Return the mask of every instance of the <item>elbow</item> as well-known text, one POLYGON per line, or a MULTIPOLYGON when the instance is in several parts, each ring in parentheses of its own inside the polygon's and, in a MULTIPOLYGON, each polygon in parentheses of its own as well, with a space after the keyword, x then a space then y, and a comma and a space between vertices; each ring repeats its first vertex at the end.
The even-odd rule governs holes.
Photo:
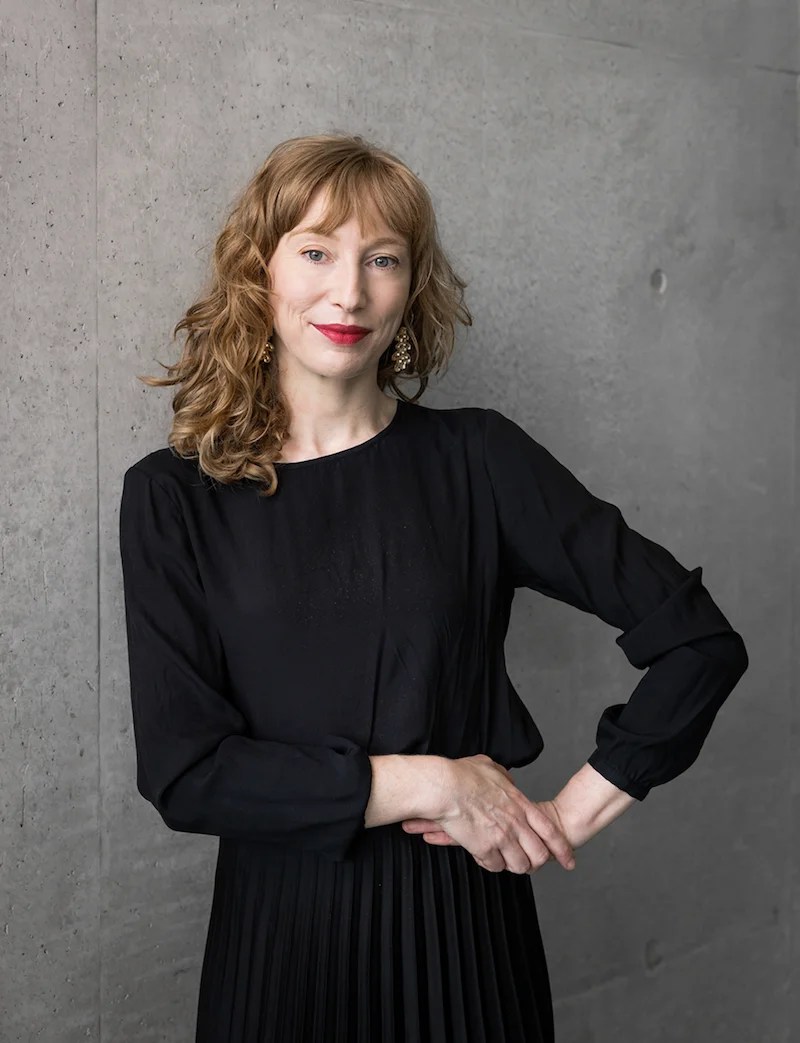
POLYGON ((197 812, 197 807, 190 802, 182 801, 174 784, 159 789, 151 787, 140 777, 137 781, 137 789, 141 796, 153 806, 166 826, 172 831, 184 833, 210 833, 208 825, 197 812))
POLYGON ((184 815, 176 814, 173 808, 162 802, 152 802, 165 825, 172 831, 183 833, 195 833, 204 832, 204 830, 200 829, 194 817, 188 817, 184 815))
POLYGON ((187 800, 177 786, 172 786, 162 793, 159 798, 151 801, 165 824, 169 829, 175 832, 221 836, 225 831, 222 827, 217 828, 201 802, 193 800, 190 795, 187 800))
POLYGON ((749 658, 745 644, 741 636, 738 632, 732 630, 724 633, 698 639, 689 643, 693 649, 709 658, 719 665, 719 669, 736 684, 746 671, 749 665, 749 658))
POLYGON ((734 633, 737 639, 738 651, 737 655, 736 666, 738 677, 740 677, 747 671, 749 664, 749 658, 745 644, 739 633, 734 633))
POLYGON ((749 665, 749 658, 745 644, 739 632, 732 631, 728 637, 727 646, 724 658, 735 685, 745 673, 749 665))

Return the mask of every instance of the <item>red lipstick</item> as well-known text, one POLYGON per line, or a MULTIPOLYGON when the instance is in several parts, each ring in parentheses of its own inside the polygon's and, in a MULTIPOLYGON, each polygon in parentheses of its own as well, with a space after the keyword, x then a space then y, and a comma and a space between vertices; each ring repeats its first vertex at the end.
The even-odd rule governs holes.
POLYGON ((366 328, 353 325, 331 324, 319 325, 321 324, 311 324, 327 337, 336 343, 343 344, 354 344, 365 336, 370 330, 366 328))

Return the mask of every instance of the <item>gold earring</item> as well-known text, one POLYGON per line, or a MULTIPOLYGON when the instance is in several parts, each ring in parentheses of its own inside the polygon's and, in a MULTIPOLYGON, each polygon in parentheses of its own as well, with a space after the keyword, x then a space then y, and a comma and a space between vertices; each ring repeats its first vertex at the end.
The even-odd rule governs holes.
MULTIPOLYGON (((396 339, 396 347, 391 356, 391 360, 394 364, 396 373, 406 368, 411 359, 410 346, 410 342, 407 331, 405 327, 400 327, 396 339)), ((274 348, 270 341, 268 340, 262 353, 261 362, 268 365, 271 360, 274 348)))
POLYGON ((406 368, 411 359, 410 346, 410 341, 406 327, 401 326, 398 331, 396 339, 396 347, 391 356, 391 360, 394 364, 395 371, 400 372, 406 368))

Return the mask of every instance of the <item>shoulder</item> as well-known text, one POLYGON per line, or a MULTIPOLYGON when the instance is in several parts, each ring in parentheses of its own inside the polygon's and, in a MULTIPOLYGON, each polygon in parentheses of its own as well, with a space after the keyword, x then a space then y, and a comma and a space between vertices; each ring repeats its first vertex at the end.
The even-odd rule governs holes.
POLYGON ((173 498, 177 498, 195 488, 202 488, 211 484, 211 479, 201 471, 196 457, 183 457, 170 447, 165 447, 150 452, 129 465, 123 476, 123 483, 126 487, 136 483, 153 484, 170 494, 173 498))
POLYGON ((524 427, 495 408, 470 405, 446 408, 436 408, 415 403, 408 406, 406 411, 409 416, 408 428, 414 441, 426 452, 465 454, 473 466, 487 468, 491 473, 517 467, 523 459, 531 460, 545 451, 543 446, 530 435, 524 427))
POLYGON ((470 405, 466 406, 446 408, 436 408, 416 403, 409 410, 415 417, 418 425, 430 431, 435 431, 452 437, 454 441, 463 442, 464 438, 473 439, 482 445, 488 440, 490 447, 495 444, 502 448, 504 444, 529 443, 534 440, 521 425, 495 408, 470 405))
POLYGON ((451 438, 455 441, 462 441, 465 436, 476 435, 482 437, 487 413, 492 411, 482 407, 469 405, 456 407, 435 407, 418 403, 408 403, 407 410, 411 424, 415 425, 422 432, 438 434, 446 439, 451 438))

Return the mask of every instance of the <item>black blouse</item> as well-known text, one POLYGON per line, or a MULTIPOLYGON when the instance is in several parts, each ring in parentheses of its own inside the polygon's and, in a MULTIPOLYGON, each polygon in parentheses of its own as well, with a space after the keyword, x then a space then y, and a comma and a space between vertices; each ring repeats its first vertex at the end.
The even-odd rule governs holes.
POLYGON ((125 472, 120 513, 120 536, 138 787, 172 829, 311 849, 341 862, 363 825, 372 782, 369 754, 433 754, 455 758, 483 752, 508 768, 530 763, 542 752, 543 738, 505 671, 504 645, 515 588, 524 586, 593 614, 622 631, 615 640, 633 666, 646 672, 627 701, 604 709, 588 764, 638 800, 687 769, 697 758, 717 712, 748 666, 746 647, 703 585, 701 566, 688 571, 663 547, 628 527, 618 507, 597 497, 520 426, 492 408, 438 409, 400 401, 390 425, 362 444, 317 459, 277 464, 279 487, 274 497, 257 497, 253 480, 221 485, 167 447, 146 455, 125 472))

